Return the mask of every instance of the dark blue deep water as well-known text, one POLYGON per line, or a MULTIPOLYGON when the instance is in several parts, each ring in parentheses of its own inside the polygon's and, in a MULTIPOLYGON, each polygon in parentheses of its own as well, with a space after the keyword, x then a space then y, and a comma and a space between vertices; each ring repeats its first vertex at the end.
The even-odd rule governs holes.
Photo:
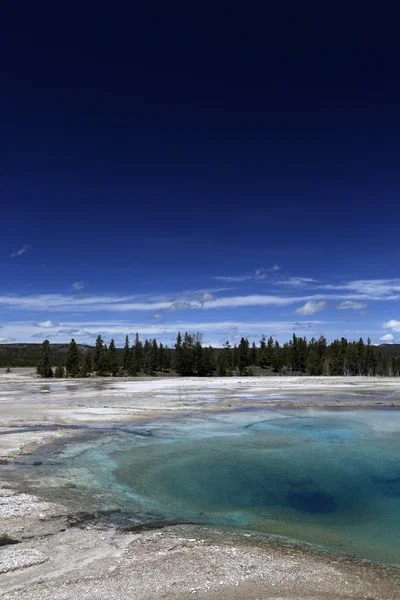
MULTIPOLYGON (((124 425, 116 432, 104 431, 92 439, 69 443, 42 456, 39 465, 34 466, 35 485, 50 497, 78 499, 81 508, 112 511, 117 509, 139 520, 167 520, 206 523, 244 529, 262 534, 283 536, 298 542, 383 563, 400 565, 400 410, 310 410, 306 409, 276 410, 267 409, 198 415, 138 425, 124 425)), ((32 467, 25 466, 25 477, 32 476, 32 467)))

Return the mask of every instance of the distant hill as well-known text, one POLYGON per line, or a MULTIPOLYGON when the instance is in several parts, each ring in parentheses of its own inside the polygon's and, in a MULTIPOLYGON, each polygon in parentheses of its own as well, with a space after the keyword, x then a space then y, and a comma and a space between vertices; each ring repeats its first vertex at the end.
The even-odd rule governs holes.
POLYGON ((400 356, 400 344, 382 344, 378 346, 379 353, 380 352, 385 355, 392 356, 400 356))
MULTIPOLYGON (((19 366, 26 367, 36 366, 40 358, 42 343, 13 343, 9 344, 0 344, 0 367, 6 366, 15 367, 19 366)), ((69 344, 51 344, 51 361, 54 366, 64 362, 67 350, 69 344)), ((78 344, 79 353, 83 355, 87 350, 94 347, 84 344, 78 344)))

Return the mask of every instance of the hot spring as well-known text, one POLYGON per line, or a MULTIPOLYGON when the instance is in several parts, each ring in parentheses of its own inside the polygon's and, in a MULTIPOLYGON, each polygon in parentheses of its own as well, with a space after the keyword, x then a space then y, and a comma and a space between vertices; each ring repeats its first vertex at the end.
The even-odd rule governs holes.
POLYGON ((391 565, 400 565, 400 411, 393 409, 283 409, 261 408, 219 413, 190 414, 173 418, 95 428, 74 439, 43 448, 8 468, 27 487, 46 499, 57 500, 76 511, 96 512, 120 523, 189 522, 242 530, 262 536, 280 536, 298 543, 391 565))

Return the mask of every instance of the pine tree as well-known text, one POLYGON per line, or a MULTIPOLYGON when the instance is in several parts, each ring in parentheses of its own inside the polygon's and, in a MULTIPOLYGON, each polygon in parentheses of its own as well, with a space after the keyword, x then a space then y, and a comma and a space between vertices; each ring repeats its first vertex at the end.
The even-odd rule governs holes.
POLYGON ((372 346, 370 337, 367 341, 366 355, 365 364, 365 374, 374 376, 376 374, 377 366, 377 360, 376 355, 372 346))
POLYGON ((37 366, 37 374, 44 378, 49 378, 53 377, 53 371, 51 367, 50 356, 50 344, 48 340, 45 340, 42 345, 42 348, 40 360, 37 366))
POLYGON ((257 350, 255 342, 253 342, 249 353, 249 359, 250 365, 255 366, 257 365, 257 350))
POLYGON ((397 360, 395 356, 392 357, 391 366, 391 376, 395 377, 399 375, 398 371, 398 367, 397 360))
POLYGON ((144 374, 149 375, 153 374, 152 367, 152 350, 150 342, 146 339, 143 345, 143 370, 144 374))
POLYGON ((247 375, 247 368, 249 364, 248 354, 248 350, 249 346, 248 340, 242 337, 239 346, 239 372, 240 376, 247 375))
POLYGON ((226 354, 224 350, 218 354, 217 363, 217 376, 220 377, 225 377, 227 374, 228 369, 227 367, 226 354))
POLYGON ((237 345, 235 343, 234 346, 232 350, 232 369, 234 369, 238 368, 239 364, 239 349, 237 345))
POLYGON ((215 372, 217 367, 215 358, 214 353, 214 349, 210 346, 203 349, 202 358, 202 366, 201 370, 204 376, 211 376, 215 372))
POLYGON ((151 355, 151 371, 154 372, 158 370, 159 362, 159 350, 156 338, 154 338, 152 342, 151 355))
POLYGON ((282 367, 281 354, 281 349, 278 341, 275 341, 274 348, 274 350, 272 362, 272 368, 275 373, 279 373, 282 367))
POLYGON ((95 345, 95 350, 93 363, 94 369, 97 372, 102 361, 104 350, 103 339, 102 341, 101 335, 98 335, 95 345))
POLYGON ((181 361, 180 374, 186 376, 190 376, 195 374, 195 369, 194 358, 195 360, 194 347, 195 341, 193 336, 186 332, 184 336, 182 344, 181 357, 181 361))
MULTIPOLYGON (((109 375, 110 370, 108 349, 106 344, 103 344, 99 354, 96 373, 99 376, 105 377, 109 375)), ((96 347, 95 350, 96 352, 96 347)))
POLYGON ((143 362, 143 346, 139 338, 138 332, 135 336, 135 341, 133 346, 131 350, 131 356, 129 366, 129 374, 132 376, 136 376, 138 372, 140 372, 142 368, 143 362))
POLYGON ((262 337, 260 341, 259 356, 258 363, 261 368, 266 368, 267 364, 267 354, 266 339, 265 335, 262 335, 262 337))
POLYGON ((307 374, 311 376, 322 375, 322 362, 321 358, 315 348, 311 347, 308 353, 306 369, 307 369, 307 374))
POLYGON ((65 365, 66 369, 66 373, 67 377, 75 377, 79 375, 80 367, 79 353, 77 345, 74 339, 71 339, 67 352, 65 365))
POLYGON ((163 372, 168 372, 171 368, 171 349, 160 344, 159 353, 160 351, 160 370, 163 372))
POLYGON ((81 367, 81 371, 80 372, 82 377, 88 377, 91 373, 93 369, 91 354, 89 350, 87 350, 87 351, 84 355, 81 367))
POLYGON ((63 366, 62 365, 58 365, 55 370, 55 377, 58 378, 64 378, 65 376, 65 370, 63 366))
POLYGON ((223 351, 225 355, 226 359, 226 367, 227 371, 232 370, 232 349, 230 344, 229 341, 226 341, 223 347, 223 351))
POLYGON ((267 368, 272 366, 274 351, 274 341, 271 335, 268 339, 266 351, 266 364, 267 368))
POLYGON ((175 345, 174 358, 173 356, 174 369, 176 373, 181 374, 182 370, 182 338, 180 332, 178 332, 176 341, 175 345))
POLYGON ((119 365, 117 353, 115 345, 114 339, 111 339, 110 344, 108 350, 108 367, 110 372, 113 377, 117 376, 119 372, 119 365))
POLYGON ((204 354, 200 338, 198 337, 194 343, 193 356, 194 369, 196 373, 196 375, 201 376, 205 375, 204 369, 203 356, 204 354))
POLYGON ((122 361, 123 369, 126 373, 127 372, 129 371, 129 367, 131 356, 131 352, 129 343, 129 339, 128 335, 126 335, 124 348, 123 351, 123 356, 122 361))

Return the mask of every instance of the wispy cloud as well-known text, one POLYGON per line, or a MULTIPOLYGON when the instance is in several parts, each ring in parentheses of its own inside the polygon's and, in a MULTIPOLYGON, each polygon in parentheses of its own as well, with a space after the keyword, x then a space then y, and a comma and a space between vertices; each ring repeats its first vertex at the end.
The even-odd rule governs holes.
POLYGON ((324 310, 327 306, 327 302, 323 301, 320 301, 308 300, 305 305, 295 310, 296 313, 304 315, 311 315, 324 310))
POLYGON ((83 290, 85 286, 83 281, 77 281, 72 284, 72 288, 78 291, 83 290))
POLYGON ((262 281, 268 278, 268 273, 277 272, 282 268, 278 265, 274 265, 270 268, 266 269, 257 269, 250 273, 242 275, 224 276, 214 276, 213 279, 233 283, 252 282, 262 281))
POLYGON ((20 256, 29 250, 30 246, 29 244, 24 244, 20 249, 16 251, 11 254, 11 258, 14 258, 20 256))
POLYGON ((225 308, 231 308, 249 306, 284 306, 310 299, 310 296, 292 297, 268 295, 227 296, 217 298, 210 292, 187 292, 163 299, 158 296, 142 296, 139 301, 137 296, 73 296, 58 294, 20 296, 0 296, 0 305, 15 310, 67 311, 72 312, 106 311, 125 312, 133 311, 166 312, 174 312, 181 310, 225 308))
POLYGON ((316 280, 312 278, 302 277, 289 277, 289 278, 276 282, 279 284, 287 285, 295 287, 299 287, 307 285, 312 283, 316 283, 316 280))
POLYGON ((201 331, 208 334, 216 334, 218 338, 237 335, 246 336, 266 334, 270 332, 277 335, 289 334, 294 331, 301 331, 305 334, 310 333, 311 328, 319 330, 321 326, 330 325, 329 321, 314 320, 296 321, 231 321, 227 320, 206 322, 196 321, 177 321, 166 323, 150 323, 100 320, 90 322, 70 321, 63 323, 61 327, 55 324, 53 328, 38 329, 36 325, 23 322, 11 322, 6 324, 2 330, 3 338, 24 338, 43 339, 57 336, 60 341, 76 337, 91 339, 100 333, 107 336, 124 337, 126 333, 132 336, 137 332, 141 335, 152 337, 157 336, 170 335, 174 338, 179 330, 193 332, 201 331))
POLYGON ((77 337, 81 337, 86 336, 91 337, 96 335, 95 333, 85 330, 87 329, 79 328, 62 328, 57 331, 58 334, 65 334, 77 337))
POLYGON ((372 298, 376 298, 388 296, 400 293, 400 279, 396 278, 391 279, 382 279, 360 280, 354 280, 346 283, 336 284, 328 284, 320 287, 321 289, 332 290, 344 290, 357 293, 357 294, 372 298))
POLYGON ((343 301, 336 305, 336 308, 340 310, 351 309, 358 310, 362 310, 366 308, 367 308, 368 304, 364 302, 345 300, 347 301, 343 301))
POLYGON ((252 273, 251 275, 233 276, 214 276, 213 279, 230 283, 238 283, 248 281, 253 279, 254 275, 252 273))
MULTIPOLYGON (((174 295, 158 294, 103 295, 61 294, 27 295, 23 296, 9 295, 0 296, 0 307, 4 307, 9 310, 18 311, 62 312, 69 313, 100 311, 120 313, 126 312, 147 311, 151 314, 164 314, 170 312, 193 310, 207 310, 228 308, 247 307, 289 306, 293 304, 307 303, 303 306, 296 310, 299 314, 312 314, 324 309, 326 302, 339 302, 338 309, 352 308, 356 310, 364 308, 367 300, 391 301, 400 299, 400 294, 390 295, 381 293, 377 296, 350 292, 342 293, 336 291, 320 294, 307 294, 287 295, 286 293, 278 294, 220 295, 220 292, 226 292, 227 288, 219 288, 215 290, 187 290, 174 295)), ((370 288, 376 295, 376 289, 370 288)))

